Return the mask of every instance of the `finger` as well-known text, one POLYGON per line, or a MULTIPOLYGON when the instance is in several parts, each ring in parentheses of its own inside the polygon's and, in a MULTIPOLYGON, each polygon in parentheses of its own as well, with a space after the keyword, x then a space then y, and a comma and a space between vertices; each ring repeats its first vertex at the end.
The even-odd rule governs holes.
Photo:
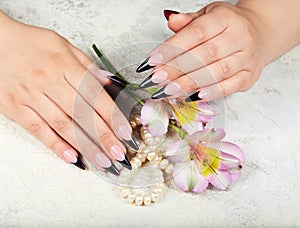
POLYGON ((127 119, 116 105, 109 95, 106 92, 100 83, 88 72, 84 68, 79 67, 75 68, 72 68, 72 70, 67 72, 66 79, 71 86, 83 97, 93 110, 95 110, 105 121, 119 139, 122 140, 135 149, 139 149, 138 148, 137 144, 132 134, 132 129, 127 119), (72 77, 67 75, 73 75, 72 77))
POLYGON ((41 117, 35 110, 28 106, 22 105, 18 111, 19 115, 14 120, 17 122, 29 132, 38 139, 46 146, 50 149, 59 157, 63 160, 68 163, 73 164, 82 169, 85 169, 85 166, 80 159, 80 157, 76 150, 59 136, 53 130, 41 117))
MULTIPOLYGON (((253 80, 254 76, 253 72, 249 71, 240 71, 231 77, 220 82, 206 87, 201 88, 200 91, 192 95, 194 98, 198 96, 199 100, 208 101, 214 100, 219 98, 227 96, 235 92, 242 92, 247 90, 254 84, 255 80, 253 80)), ((187 101, 191 101, 191 99, 187 98, 187 101)), ((195 98, 194 101, 196 100, 195 98)))
POLYGON ((177 79, 174 82, 179 84, 182 89, 186 94, 199 89, 222 81, 230 77, 243 69, 249 69, 249 61, 246 61, 246 53, 239 52, 224 58, 209 65, 200 69, 181 76, 177 79))
POLYGON ((170 16, 168 18, 168 27, 175 33, 179 31, 186 26, 193 20, 198 17, 204 14, 205 14, 205 12, 206 8, 204 8, 199 11, 195 13, 190 13, 182 14, 184 13, 174 14, 170 14, 170 16))
POLYGON ((110 72, 105 70, 98 69, 100 68, 94 63, 80 50, 76 47, 70 44, 70 48, 73 53, 80 63, 82 67, 83 67, 96 77, 101 83, 102 85, 106 85, 110 83, 111 81, 106 77, 114 75, 110 72))
POLYGON ((226 19, 223 18, 218 11, 212 11, 199 17, 192 21, 189 25, 185 27, 173 36, 160 45, 151 52, 149 57, 137 68, 137 72, 141 72, 159 65, 169 62, 170 60, 199 45, 221 33, 226 29, 228 24, 226 19))
MULTIPOLYGON (((124 163, 127 167, 131 167, 126 156, 126 150, 122 143, 118 140, 114 134, 105 122, 85 100, 71 87, 65 81, 65 84, 61 84, 56 91, 64 91, 59 95, 63 95, 63 99, 59 98, 59 96, 54 96, 55 97, 46 96, 50 99, 59 107, 76 121, 77 124, 92 138, 100 145, 104 152, 111 156, 114 159, 124 163)), ((64 133, 60 131, 64 130, 66 131, 64 134, 69 133, 68 140, 72 140, 72 128, 71 119, 68 120, 67 116, 62 114, 57 117, 58 112, 57 107, 52 107, 52 113, 56 116, 48 117, 50 114, 45 113, 46 118, 50 118, 49 123, 53 125, 57 124, 57 126, 53 126, 62 134, 64 133), (63 126, 60 122, 65 123, 63 126), (65 129, 61 129, 62 127, 67 128, 65 129)), ((42 109, 42 105, 48 102, 46 100, 40 103, 39 109, 42 109)), ((107 108, 104 105, 103 109, 107 108)), ((98 84, 100 83, 95 79, 98 84)), ((48 105, 51 107, 51 104, 48 105)))
MULTIPOLYGON (((65 113, 49 98, 45 95, 42 95, 39 100, 39 104, 35 104, 40 114, 49 125, 58 135, 75 148, 82 153, 82 155, 92 162, 96 167, 102 170, 104 169, 114 174, 118 174, 118 172, 115 168, 113 164, 110 160, 110 158, 117 159, 114 157, 117 153, 109 153, 106 157, 104 150, 93 142, 78 124, 74 121, 65 113), (44 109, 45 105, 48 109, 44 109)), ((113 139, 110 141, 105 141, 106 145, 110 143, 113 139)), ((124 147, 120 142, 119 145, 124 147)))

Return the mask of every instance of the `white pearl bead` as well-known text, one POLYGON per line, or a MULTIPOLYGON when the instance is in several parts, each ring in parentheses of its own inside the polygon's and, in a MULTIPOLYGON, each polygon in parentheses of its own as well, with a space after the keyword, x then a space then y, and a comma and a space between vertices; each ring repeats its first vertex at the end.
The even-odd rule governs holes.
POLYGON ((152 202, 158 202, 159 198, 159 195, 157 193, 153 192, 151 194, 151 198, 152 202))
POLYGON ((134 193, 130 193, 127 198, 128 202, 133 203, 135 200, 136 194, 134 193))
POLYGON ((154 192, 158 194, 161 194, 163 192, 162 188, 158 187, 157 187, 153 189, 153 193, 154 192))
POLYGON ((149 152, 147 156, 147 159, 150 161, 157 155, 156 152, 152 151, 154 152, 149 152))
POLYGON ((159 163, 163 158, 163 156, 159 154, 155 156, 152 161, 154 164, 159 164, 159 163))
POLYGON ((133 129, 137 127, 137 125, 135 121, 133 120, 131 120, 129 121, 131 126, 133 129))
POLYGON ((139 153, 135 156, 138 158, 143 162, 147 159, 146 158, 145 154, 139 153))
POLYGON ((165 169, 165 171, 166 173, 171 174, 173 172, 174 166, 172 163, 169 163, 165 169))
POLYGON ((141 206, 143 203, 143 196, 141 195, 137 195, 135 198, 135 203, 137 206, 141 206))
POLYGON ((145 195, 144 196, 144 205, 148 206, 151 205, 151 197, 147 194, 145 195))
POLYGON ((120 196, 125 199, 126 198, 127 198, 130 192, 130 190, 128 189, 123 189, 122 191, 121 189, 120 196))
POLYGON ((169 163, 170 162, 166 159, 162 159, 162 160, 159 164, 159 166, 161 169, 165 169, 169 163))
POLYGON ((141 125, 141 123, 142 125, 141 120, 139 115, 135 115, 137 116, 134 116, 134 120, 137 125, 141 125))
POLYGON ((137 157, 135 157, 132 159, 135 164, 139 167, 142 165, 142 161, 137 157))

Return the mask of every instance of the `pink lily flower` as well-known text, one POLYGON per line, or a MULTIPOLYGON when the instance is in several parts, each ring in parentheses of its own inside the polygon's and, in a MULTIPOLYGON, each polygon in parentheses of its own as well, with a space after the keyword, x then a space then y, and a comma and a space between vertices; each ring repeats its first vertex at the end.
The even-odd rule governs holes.
POLYGON ((238 146, 229 142, 221 141, 225 136, 225 131, 222 129, 206 129, 189 136, 184 139, 178 141, 170 146, 165 153, 169 160, 174 163, 174 167, 173 176, 175 184, 184 191, 191 191, 196 193, 200 193, 206 190, 209 184, 210 184, 219 189, 224 190, 229 187, 230 183, 238 179, 240 175, 241 169, 245 159, 243 152, 238 146))
POLYGON ((202 131, 205 124, 211 121, 214 115, 214 113, 211 108, 207 103, 198 101, 194 102, 186 102, 182 99, 178 98, 167 98, 163 100, 147 100, 141 110, 141 121, 144 126, 147 126, 150 132, 154 136, 158 136, 162 135, 166 133, 168 129, 169 119, 172 116, 174 116, 181 126, 189 135, 193 134, 198 131, 202 131))

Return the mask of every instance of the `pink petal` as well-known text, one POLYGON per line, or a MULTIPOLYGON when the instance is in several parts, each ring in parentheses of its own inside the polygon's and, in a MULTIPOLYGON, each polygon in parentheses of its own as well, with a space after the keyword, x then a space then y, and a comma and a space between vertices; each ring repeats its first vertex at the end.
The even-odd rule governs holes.
POLYGON ((237 158, 231 155, 221 152, 219 152, 219 157, 218 157, 220 164, 220 165, 219 169, 227 171, 231 171, 230 170, 239 168, 240 164, 241 166, 241 161, 237 158))
POLYGON ((226 133, 223 128, 213 129, 205 128, 203 131, 199 132, 198 132, 192 137, 194 141, 195 140, 205 142, 217 142, 221 140, 225 137, 226 133))
POLYGON ((149 99, 148 99, 144 105, 141 110, 141 122, 144 126, 148 125, 148 128, 150 132, 153 136, 158 136, 162 135, 166 133, 168 129, 169 119, 168 112, 163 102, 161 101, 156 101, 149 99))
POLYGON ((215 174, 210 175, 208 178, 209 183, 210 183, 215 187, 219 189, 224 190, 228 188, 230 183, 232 182, 231 177, 231 175, 226 171, 218 170, 214 170, 216 171, 215 174))
POLYGON ((196 193, 200 193, 206 190, 207 186, 208 186, 208 182, 200 173, 194 161, 189 161, 191 162, 183 163, 177 163, 175 164, 173 174, 174 182, 178 187, 184 191, 192 191, 196 193))
POLYGON ((180 140, 168 147, 165 153, 165 157, 166 155, 170 161, 175 163, 180 162, 186 162, 190 160, 190 146, 189 146, 187 141, 185 140, 180 140))
POLYGON ((241 148, 234 144, 229 142, 222 141, 220 142, 213 142, 208 144, 208 147, 210 147, 218 150, 223 153, 228 154, 237 158, 242 163, 244 163, 245 159, 245 157, 243 151, 242 152, 241 148))
POLYGON ((182 128, 190 135, 194 134, 195 132, 202 131, 203 129, 203 123, 200 121, 196 121, 197 120, 184 124, 182 124, 182 128))
POLYGON ((229 172, 231 176, 231 181, 233 182, 237 180, 238 179, 239 179, 241 173, 241 169, 236 170, 232 171, 233 170, 229 171, 229 172))

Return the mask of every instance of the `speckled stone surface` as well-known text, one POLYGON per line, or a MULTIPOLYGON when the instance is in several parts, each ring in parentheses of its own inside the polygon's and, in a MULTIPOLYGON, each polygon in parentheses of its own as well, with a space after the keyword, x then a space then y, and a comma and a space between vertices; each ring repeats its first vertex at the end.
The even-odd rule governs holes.
MULTIPOLYGON (((300 105, 300 47, 297 47, 265 68, 260 80, 248 93, 236 94, 226 98, 224 116, 227 140, 235 142, 244 149, 247 161, 240 179, 227 191, 208 191, 200 195, 186 194, 173 189, 168 191, 162 201, 149 207, 137 207, 126 203, 118 197, 113 185, 109 184, 91 171, 84 172, 59 160, 40 143, 18 126, 0 114, 0 227, 155 227, 159 226, 168 227, 241 227, 300 226, 300 105)), ((1 0, 0 5, 1 9, 17 20, 34 25, 54 29, 88 54, 91 43, 96 42, 105 53, 118 50, 122 46, 148 41, 161 42, 172 34, 167 28, 161 9, 168 8, 183 11, 194 11, 205 5, 208 1, 162 1, 156 0, 148 1, 116 0, 112 1, 96 0, 83 1, 59 0, 1 0)))

